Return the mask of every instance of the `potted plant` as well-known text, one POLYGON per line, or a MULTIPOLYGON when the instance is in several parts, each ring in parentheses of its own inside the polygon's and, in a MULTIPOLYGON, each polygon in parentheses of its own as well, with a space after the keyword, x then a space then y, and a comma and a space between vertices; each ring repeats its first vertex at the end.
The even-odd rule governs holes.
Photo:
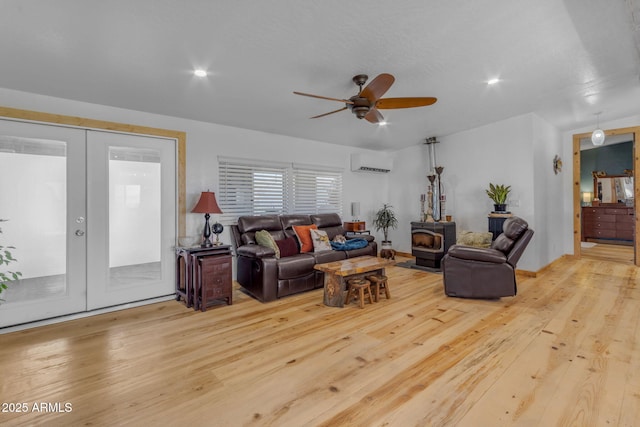
MULTIPOLYGON (((6 271, 0 271, 0 294, 8 288, 8 283, 14 281, 18 280, 22 274, 20 272, 6 271)), ((0 245, 0 266, 7 265, 13 262, 17 261, 13 256, 10 249, 16 249, 12 246, 4 246, 0 245)), ((0 296, 0 303, 5 301, 0 296)), ((0 222, 4 222, 4 219, 0 219, 0 222)), ((0 228, 0 234, 2 231, 0 228)))
POLYGON ((490 199, 494 202, 494 208, 495 212, 506 212, 506 203, 508 195, 511 190, 511 186, 499 185, 495 185, 490 182, 489 187, 490 188, 485 190, 490 199))
POLYGON ((388 232, 389 228, 397 228, 398 221, 393 210, 391 205, 385 204, 384 203, 383 207, 376 212, 373 225, 376 231, 383 230, 384 239, 381 243, 381 249, 391 249, 391 242, 388 238, 388 232))

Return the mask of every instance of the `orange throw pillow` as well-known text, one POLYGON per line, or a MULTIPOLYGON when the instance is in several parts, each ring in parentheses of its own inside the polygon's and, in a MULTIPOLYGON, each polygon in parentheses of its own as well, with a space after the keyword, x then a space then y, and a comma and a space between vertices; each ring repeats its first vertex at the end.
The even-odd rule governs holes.
POLYGON ((300 253, 312 252, 314 248, 313 243, 311 236, 310 229, 317 229, 317 225, 313 224, 311 225, 297 226, 295 225, 292 227, 298 239, 300 246, 300 253))

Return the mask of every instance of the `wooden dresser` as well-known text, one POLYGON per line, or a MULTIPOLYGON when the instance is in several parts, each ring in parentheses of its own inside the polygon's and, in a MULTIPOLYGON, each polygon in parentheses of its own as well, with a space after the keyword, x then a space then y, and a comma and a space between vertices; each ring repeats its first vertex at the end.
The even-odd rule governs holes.
POLYGON ((589 239, 612 239, 633 241, 634 237, 634 209, 631 207, 619 206, 591 206, 589 207, 582 207, 582 240, 586 241, 589 239))

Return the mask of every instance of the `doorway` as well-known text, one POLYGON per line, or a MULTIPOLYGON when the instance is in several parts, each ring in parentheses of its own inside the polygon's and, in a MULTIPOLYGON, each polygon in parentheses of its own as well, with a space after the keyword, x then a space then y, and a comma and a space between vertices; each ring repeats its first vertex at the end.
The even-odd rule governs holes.
MULTIPOLYGON (((585 138, 590 138, 591 133, 573 134, 573 189, 574 223, 574 253, 577 258, 582 257, 582 250, 581 246, 582 238, 582 206, 580 170, 580 141, 585 138)), ((634 201, 633 210, 634 214, 633 249, 633 262, 636 266, 640 266, 640 259, 638 256, 638 249, 640 232, 638 228, 638 216, 640 209, 638 206, 638 199, 640 185, 637 181, 637 172, 640 166, 640 160, 636 155, 636 146, 640 132, 640 127, 631 127, 627 128, 613 129, 605 131, 607 138, 628 134, 632 135, 633 141, 633 187, 634 201)))
POLYGON ((0 328, 172 294, 174 290, 174 259, 172 250, 176 234, 176 140, 0 119, 0 217, 10 221, 3 223, 3 241, 15 246, 14 255, 18 262, 11 266, 22 273, 22 278, 2 294, 6 302, 0 306, 0 328))

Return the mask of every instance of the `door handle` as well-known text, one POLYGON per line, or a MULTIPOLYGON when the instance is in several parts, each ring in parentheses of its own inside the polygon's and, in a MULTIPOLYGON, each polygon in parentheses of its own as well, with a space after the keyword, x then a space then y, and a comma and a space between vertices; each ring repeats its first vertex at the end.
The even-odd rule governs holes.
POLYGON ((75 233, 76 236, 82 236, 86 233, 82 230, 76 230, 75 233))

